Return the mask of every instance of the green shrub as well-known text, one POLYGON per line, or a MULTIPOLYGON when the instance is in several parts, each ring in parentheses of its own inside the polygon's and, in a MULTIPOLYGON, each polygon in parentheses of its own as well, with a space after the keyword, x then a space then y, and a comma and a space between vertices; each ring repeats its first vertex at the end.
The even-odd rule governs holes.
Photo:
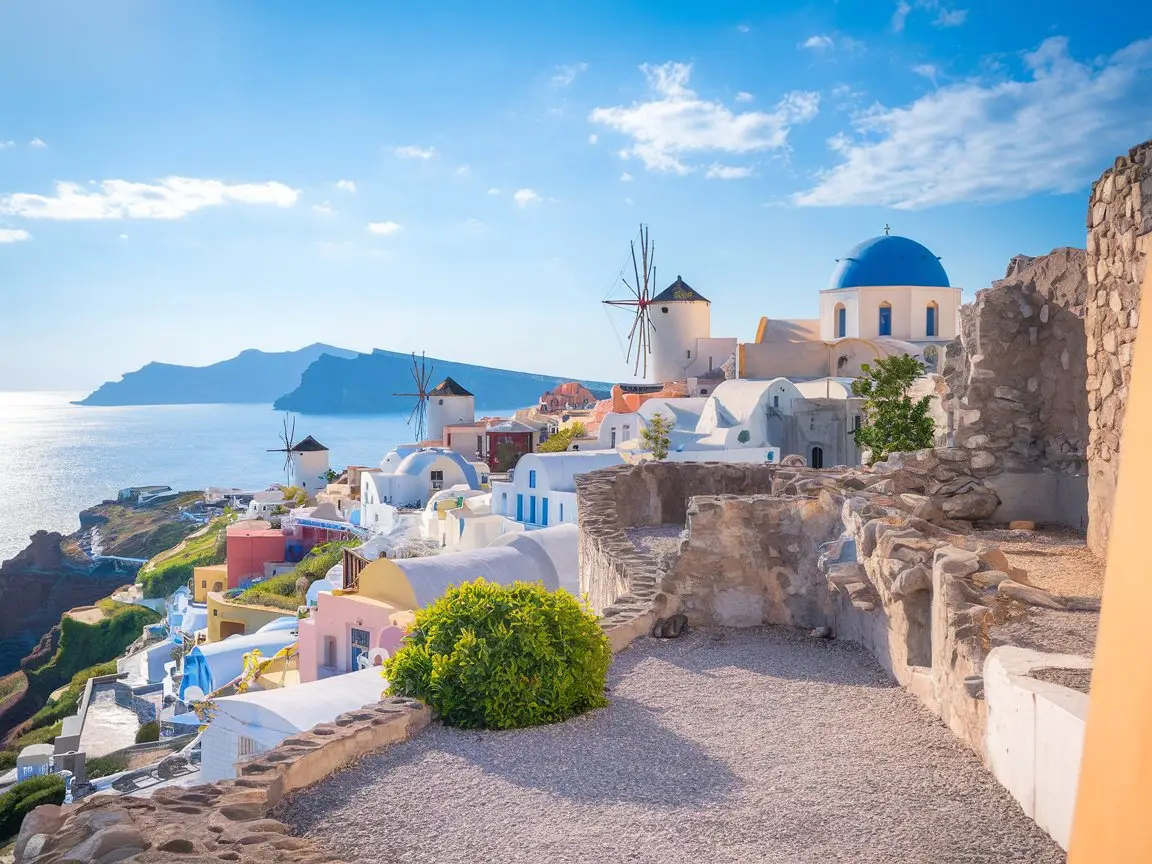
POLYGON ((13 750, 4 750, 0 752, 0 774, 4 773, 16 767, 18 752, 13 750))
POLYGON ((109 776, 127 770, 128 766, 128 759, 122 755, 112 755, 85 759, 85 773, 87 780, 109 776))
POLYGON ((7 841, 17 834, 26 815, 37 807, 46 804, 62 804, 65 793, 65 782, 60 776, 53 774, 31 778, 16 784, 0 796, 0 843, 7 841))
POLYGON ((240 602, 264 605, 295 612, 299 606, 305 603, 307 586, 324 577, 331 568, 342 560, 344 548, 360 544, 360 541, 339 541, 315 546, 292 571, 283 573, 255 584, 239 593, 237 598, 240 602), (304 592, 297 591, 302 577, 308 581, 304 592))
POLYGON ((91 666, 93 662, 102 663, 113 660, 121 655, 127 646, 140 636, 143 627, 161 620, 161 614, 142 606, 116 603, 117 609, 95 624, 88 624, 67 616, 61 619, 61 637, 56 653, 48 663, 28 673, 30 693, 34 699, 45 702, 51 693, 79 672, 91 666))
POLYGON ((91 677, 113 674, 117 672, 117 665, 115 659, 82 670, 73 676, 68 686, 55 701, 47 704, 34 714, 28 722, 28 729, 38 728, 76 713, 87 681, 91 677))
POLYGON ((160 729, 158 721, 152 721, 142 725, 136 734, 135 741, 137 744, 142 743, 159 741, 160 737, 160 729))
POLYGON ((450 589, 432 605, 416 612, 413 628, 401 648, 384 663, 384 675, 389 681, 388 694, 419 698, 436 711, 445 724, 468 728, 509 729, 556 722, 606 704, 604 686, 612 652, 595 616, 585 610, 576 598, 564 591, 549 592, 538 584, 517 583, 506 587, 479 579, 450 589))

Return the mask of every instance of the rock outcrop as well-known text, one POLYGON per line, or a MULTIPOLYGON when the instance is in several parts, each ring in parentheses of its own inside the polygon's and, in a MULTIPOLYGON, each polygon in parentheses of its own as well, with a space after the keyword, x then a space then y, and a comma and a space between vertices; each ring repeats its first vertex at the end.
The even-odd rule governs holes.
POLYGON ((1147 261, 1152 230, 1152 141, 1147 141, 1123 156, 1093 185, 1087 219, 1087 276, 1093 291, 1089 298, 1086 320, 1087 353, 1089 500, 1088 545, 1096 554, 1105 554, 1119 466, 1122 427, 1131 374, 1132 357, 1139 320, 1139 304, 1142 284, 1147 277, 1147 261))

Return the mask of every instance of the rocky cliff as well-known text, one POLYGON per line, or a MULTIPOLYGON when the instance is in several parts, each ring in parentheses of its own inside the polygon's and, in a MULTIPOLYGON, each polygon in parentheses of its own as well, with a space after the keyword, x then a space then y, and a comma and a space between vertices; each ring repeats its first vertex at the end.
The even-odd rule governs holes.
MULTIPOLYGON (((274 408, 302 413, 337 414, 396 413, 411 410, 412 398, 393 395, 413 391, 411 355, 380 350, 346 359, 330 356, 321 357, 305 371, 297 388, 276 400, 274 408)), ((507 409, 511 407, 537 403, 541 395, 572 378, 505 370, 427 357, 432 386, 450 376, 474 395, 477 409, 507 409)), ((610 385, 603 382, 579 381, 599 398, 607 397, 610 385)))
POLYGON ((299 384, 301 376, 307 367, 322 356, 355 357, 357 352, 317 343, 295 351, 285 352, 265 352, 253 349, 246 350, 233 358, 203 367, 196 367, 152 362, 136 371, 125 374, 120 381, 106 383, 77 404, 106 406, 120 405, 232 403, 270 403, 299 384))

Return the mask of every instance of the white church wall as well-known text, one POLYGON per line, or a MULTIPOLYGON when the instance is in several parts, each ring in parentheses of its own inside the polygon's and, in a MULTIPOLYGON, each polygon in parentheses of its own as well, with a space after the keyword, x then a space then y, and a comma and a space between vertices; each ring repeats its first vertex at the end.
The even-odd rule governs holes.
POLYGON ((859 336, 859 298, 856 289, 845 289, 837 291, 821 292, 820 297, 820 338, 825 341, 831 341, 838 338, 859 336), (842 304, 845 309, 845 334, 836 334, 836 310, 842 304))

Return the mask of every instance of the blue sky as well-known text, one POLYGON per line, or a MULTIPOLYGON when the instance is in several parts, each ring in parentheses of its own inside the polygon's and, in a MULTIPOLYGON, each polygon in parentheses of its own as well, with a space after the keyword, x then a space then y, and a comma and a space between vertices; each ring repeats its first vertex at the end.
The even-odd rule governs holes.
POLYGON ((0 6, 0 388, 84 389, 154 360, 202 365, 253 347, 282 351, 320 340, 355 349, 419 350, 460 361, 603 379, 629 378, 615 330, 602 306, 640 221, 652 227, 659 288, 679 275, 712 300, 713 334, 752 339, 759 317, 811 317, 839 254, 888 225, 932 248, 967 295, 1002 275, 1010 256, 1083 243, 1087 188, 1118 154, 1152 135, 1152 5, 1135 2, 920 0, 817 3, 584 2, 577 4, 437 2, 107 2, 38 2, 0 6))

